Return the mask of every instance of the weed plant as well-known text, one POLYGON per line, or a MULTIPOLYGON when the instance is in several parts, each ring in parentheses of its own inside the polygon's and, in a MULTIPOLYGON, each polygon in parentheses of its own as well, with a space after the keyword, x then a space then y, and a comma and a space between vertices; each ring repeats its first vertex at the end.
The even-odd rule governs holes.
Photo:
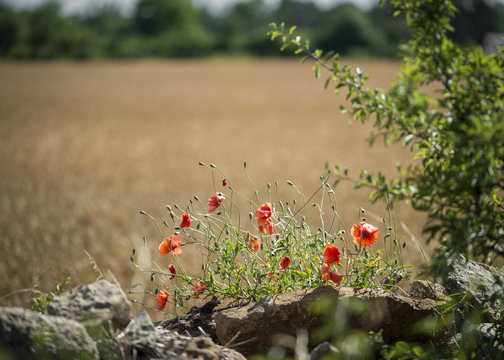
MULTIPOLYGON (((403 263, 401 253, 403 245, 393 227, 393 220, 391 212, 383 220, 379 228, 367 223, 364 209, 359 209, 359 221, 348 230, 338 214, 336 195, 327 178, 322 176, 318 187, 311 195, 305 196, 291 180, 286 184, 293 192, 293 201, 288 201, 279 197, 279 183, 267 184, 267 193, 261 196, 247 170, 246 162, 243 169, 252 189, 253 198, 249 198, 233 186, 232 182, 217 166, 200 163, 211 175, 214 193, 207 201, 195 195, 184 208, 177 205, 167 206, 167 218, 161 222, 145 212, 140 212, 151 219, 159 231, 160 241, 157 253, 148 255, 153 266, 148 268, 139 265, 135 260, 136 250, 132 253, 131 260, 135 267, 149 275, 150 279, 155 285, 155 291, 144 290, 155 298, 156 309, 162 312, 168 302, 179 308, 186 308, 190 299, 204 299, 217 296, 229 305, 257 301, 266 296, 302 289, 306 289, 329 284, 388 290, 392 291, 398 282, 409 275, 411 269, 403 263), (180 261, 188 247, 194 247, 201 255, 201 274, 196 277, 189 276, 180 261), (383 248, 376 250, 372 248, 379 245, 383 248)), ((148 254, 150 240, 143 238, 144 248, 148 254)), ((153 308, 154 300, 143 305, 153 308)))

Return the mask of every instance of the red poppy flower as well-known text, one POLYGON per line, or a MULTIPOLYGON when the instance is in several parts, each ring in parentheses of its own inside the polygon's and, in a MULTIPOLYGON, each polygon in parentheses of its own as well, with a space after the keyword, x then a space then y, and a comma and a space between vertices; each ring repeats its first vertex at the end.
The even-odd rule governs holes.
POLYGON ((323 258, 323 262, 329 264, 336 263, 337 265, 340 261, 340 256, 341 254, 339 250, 336 246, 329 244, 327 244, 324 253, 323 258))
POLYGON ((291 266, 291 262, 289 257, 285 257, 280 260, 280 265, 282 269, 286 269, 290 264, 291 266))
POLYGON ((377 241, 379 234, 379 229, 373 225, 363 222, 358 225, 354 224, 351 230, 352 239, 355 244, 364 246, 365 247, 373 244, 377 241))
POLYGON ((159 311, 161 311, 165 308, 169 294, 165 291, 164 290, 160 290, 157 295, 156 302, 156 306, 159 311))
POLYGON ((210 197, 207 203, 209 207, 209 208, 208 212, 211 213, 215 211, 225 199, 224 195, 221 193, 219 192, 215 195, 211 197, 210 197))
POLYGON ((343 276, 337 274, 331 271, 330 270, 330 265, 326 263, 323 263, 322 268, 322 280, 325 281, 331 281, 337 284, 340 284, 343 278, 343 276))
POLYGON ((182 228, 189 227, 191 223, 191 219, 188 213, 183 213, 181 216, 181 222, 180 227, 182 228))
POLYGON ((194 294, 192 297, 196 299, 200 297, 198 296, 201 295, 204 291, 206 287, 206 285, 202 284, 199 280, 197 283, 196 281, 195 288, 191 290, 194 294))
POLYGON ((167 266, 167 269, 174 275, 171 275, 169 279, 170 279, 170 280, 174 278, 176 274, 176 270, 173 264, 171 264, 167 266))
POLYGON ((254 252, 257 252, 260 247, 260 240, 255 237, 251 235, 250 237, 250 241, 248 247, 250 249, 254 248, 254 252))
POLYGON ((255 217, 257 220, 259 231, 264 234, 274 234, 274 228, 272 220, 272 215, 273 213, 271 205, 269 202, 263 204, 256 210, 255 217))
POLYGON ((172 251, 176 254, 181 254, 182 252, 181 245, 181 241, 178 237, 174 235, 169 235, 165 240, 160 243, 159 248, 159 252, 164 256, 171 252, 172 251))
POLYGON ((227 180, 225 177, 222 181, 222 186, 226 186, 227 184, 227 180))

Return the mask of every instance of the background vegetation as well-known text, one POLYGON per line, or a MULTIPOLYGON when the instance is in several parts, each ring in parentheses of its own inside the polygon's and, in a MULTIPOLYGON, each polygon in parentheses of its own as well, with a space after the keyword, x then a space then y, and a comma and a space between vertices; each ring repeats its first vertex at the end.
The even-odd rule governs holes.
MULTIPOLYGON (((294 0, 283 0, 275 10, 267 7, 262 0, 253 0, 235 5, 226 14, 215 15, 193 6, 189 0, 140 0, 131 16, 122 16, 118 10, 112 7, 103 7, 80 16, 63 16, 57 3, 50 3, 33 10, 17 12, 0 3, 0 57, 12 59, 95 59, 112 58, 116 59, 150 57, 196 57, 227 54, 235 55, 278 56, 277 48, 265 36, 268 24, 272 21, 298 25, 311 39, 313 48, 336 51, 342 55, 377 56, 396 56, 398 45, 406 42, 411 35, 403 18, 393 18, 385 9, 376 6, 366 13, 351 4, 343 4, 325 11, 318 9, 313 3, 294 0)), ((455 31, 451 36, 456 43, 464 45, 482 44, 485 32, 504 32, 504 4, 491 1, 475 0, 457 0, 454 5, 460 9, 453 21, 455 31)))

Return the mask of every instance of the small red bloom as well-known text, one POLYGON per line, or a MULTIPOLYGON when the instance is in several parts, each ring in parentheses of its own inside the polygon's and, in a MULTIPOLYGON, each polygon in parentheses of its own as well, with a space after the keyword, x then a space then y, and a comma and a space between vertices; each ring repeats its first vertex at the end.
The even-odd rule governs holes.
POLYGON ((181 245, 181 241, 178 237, 174 235, 169 235, 165 240, 160 243, 159 248, 159 252, 164 256, 171 252, 172 251, 176 254, 181 254, 182 252, 181 245))
POLYGON ((291 266, 291 262, 289 257, 285 257, 280 260, 280 265, 282 269, 286 269, 290 264, 291 266))
POLYGON ((181 216, 181 222, 180 227, 182 228, 189 227, 191 223, 191 219, 188 213, 183 213, 181 216))
POLYGON ((337 274, 331 271, 330 270, 330 265, 326 263, 322 263, 322 280, 325 281, 331 281, 337 284, 340 284, 343 278, 343 276, 337 274))
POLYGON ((365 247, 373 244, 377 241, 379 234, 379 229, 373 225, 363 222, 358 225, 354 224, 351 230, 352 239, 355 244, 360 245, 365 247))
POLYGON ((211 197, 210 197, 207 203, 209 207, 209 208, 208 212, 211 213, 215 211, 225 199, 224 195, 221 193, 219 192, 215 195, 211 197))
POLYGON ((169 279, 170 279, 170 280, 174 278, 176 274, 176 270, 173 264, 171 264, 167 266, 167 269, 174 275, 171 275, 169 279))
POLYGON ((225 177, 222 181, 222 186, 226 186, 227 184, 227 180, 225 177))
POLYGON ((257 252, 260 247, 260 240, 255 237, 251 235, 250 237, 250 241, 248 247, 250 249, 254 248, 254 252, 257 252))
POLYGON ((340 261, 340 256, 341 254, 339 250, 336 246, 329 244, 327 244, 324 253, 323 258, 323 262, 329 264, 336 263, 337 265, 340 261))
POLYGON ((275 230, 273 225, 272 218, 273 211, 270 203, 268 202, 263 204, 256 210, 255 217, 257 220, 259 231, 264 234, 273 234, 275 230))
POLYGON ((194 294, 192 297, 196 299, 200 297, 198 296, 201 295, 204 291, 206 287, 207 286, 203 284, 199 281, 195 283, 195 288, 193 289, 192 290, 194 294))
POLYGON ((169 294, 165 291, 164 290, 160 290, 157 295, 156 302, 156 306, 159 311, 161 311, 165 308, 169 294))

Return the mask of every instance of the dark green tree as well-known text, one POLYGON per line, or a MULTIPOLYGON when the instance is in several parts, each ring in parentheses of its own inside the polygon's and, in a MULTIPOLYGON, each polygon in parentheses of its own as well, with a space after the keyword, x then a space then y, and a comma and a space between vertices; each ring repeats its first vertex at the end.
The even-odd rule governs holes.
POLYGON ((14 46, 19 40, 20 34, 20 22, 18 18, 16 13, 4 6, 0 4, 0 57, 6 57, 10 55, 11 50, 14 46))
POLYGON ((367 54, 374 54, 383 55, 382 51, 386 45, 386 39, 382 31, 374 27, 368 15, 352 4, 344 4, 335 8, 327 13, 325 22, 327 25, 321 30, 321 34, 317 38, 316 45, 322 49, 329 50, 333 50, 343 55, 348 54, 358 55, 367 54))
POLYGON ((139 32, 145 35, 151 36, 155 36, 168 31, 184 31, 194 26, 197 21, 197 13, 195 9, 192 5, 189 0, 140 0, 136 8, 134 16, 134 20, 139 32))
POLYGON ((56 57, 58 52, 58 41, 60 40, 60 36, 63 32, 64 22, 60 15, 60 9, 58 3, 49 3, 38 8, 32 12, 28 13, 27 20, 27 32, 26 41, 27 45, 30 50, 29 55, 30 58, 39 59, 47 59, 56 57))

